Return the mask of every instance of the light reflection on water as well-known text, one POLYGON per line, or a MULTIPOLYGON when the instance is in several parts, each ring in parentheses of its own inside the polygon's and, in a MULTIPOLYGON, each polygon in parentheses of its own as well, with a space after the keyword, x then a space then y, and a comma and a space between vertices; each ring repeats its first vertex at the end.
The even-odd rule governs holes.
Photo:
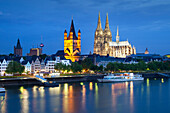
MULTIPOLYGON (((4 104, 3 104, 0 112, 5 113, 13 113, 11 107, 13 103, 12 103, 11 99, 14 99, 16 103, 14 106, 16 113, 53 113, 57 112, 72 113, 87 113, 91 112, 102 113, 109 113, 113 112, 116 113, 120 112, 133 113, 154 112, 159 112, 159 109, 153 108, 151 107, 161 105, 155 102, 161 102, 164 104, 169 105, 170 101, 170 91, 166 89, 170 89, 170 80, 162 79, 155 79, 151 80, 147 79, 144 81, 127 82, 115 83, 106 83, 88 82, 74 83, 70 84, 66 83, 64 84, 60 84, 59 87, 51 87, 51 88, 35 86, 31 87, 27 87, 23 86, 19 87, 8 88, 5 97, 4 104)), ((164 106, 163 109, 167 109, 164 106)))

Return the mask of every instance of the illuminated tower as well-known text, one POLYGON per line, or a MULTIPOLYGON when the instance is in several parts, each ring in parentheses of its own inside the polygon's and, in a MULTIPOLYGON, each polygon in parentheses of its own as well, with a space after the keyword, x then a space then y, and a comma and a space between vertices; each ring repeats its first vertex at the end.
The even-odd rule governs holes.
POLYGON ((145 53, 145 54, 149 54, 148 48, 146 48, 145 53))
POLYGON ((106 21, 104 32, 103 34, 104 40, 103 46, 102 49, 103 47, 102 51, 103 49, 102 54, 103 56, 107 56, 108 53, 109 55, 109 42, 113 41, 112 40, 112 36, 109 26, 108 14, 107 12, 106 21))
POLYGON ((40 46, 41 50, 40 49, 41 53, 42 55, 42 49, 44 46, 44 44, 42 42, 42 36, 41 38, 41 42, 40 46))
POLYGON ((95 32, 95 36, 94 45, 94 49, 93 53, 96 54, 102 55, 102 45, 104 41, 103 34, 103 30, 101 24, 100 14, 99 12, 98 21, 97 28, 95 32))
POLYGON ((22 56, 22 48, 20 42, 20 40, 18 38, 17 45, 18 46, 14 46, 14 55, 17 56, 22 56))
POLYGON ((78 38, 76 35, 74 26, 73 19, 72 20, 70 30, 68 38, 67 36, 67 32, 65 29, 64 34, 64 48, 65 58, 68 59, 69 59, 73 62, 78 61, 80 57, 81 51, 81 33, 79 29, 78 34, 78 38))

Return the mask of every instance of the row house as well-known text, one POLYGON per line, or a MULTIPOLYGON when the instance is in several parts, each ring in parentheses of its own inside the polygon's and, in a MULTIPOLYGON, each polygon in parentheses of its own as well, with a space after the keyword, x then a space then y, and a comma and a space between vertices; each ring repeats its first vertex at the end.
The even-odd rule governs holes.
POLYGON ((71 61, 61 57, 60 59, 60 57, 52 56, 48 57, 44 60, 39 57, 32 57, 26 56, 25 58, 21 57, 10 58, 9 56, 6 56, 8 57, 0 58, 0 76, 9 75, 5 73, 7 67, 10 61, 11 63, 12 59, 14 61, 16 61, 22 64, 25 68, 25 73, 29 74, 42 73, 54 73, 55 71, 55 64, 58 63, 62 63, 66 65, 71 65, 71 61))
POLYGON ((3 76, 8 74, 5 74, 6 69, 8 65, 11 60, 8 60, 4 59, 0 61, 0 76, 3 76))
POLYGON ((55 64, 58 63, 62 63, 66 65, 71 65, 70 60, 64 59, 60 59, 60 57, 50 57, 52 56, 48 57, 44 60, 42 60, 38 57, 37 56, 36 60, 24 61, 23 60, 22 65, 26 66, 25 67, 25 72, 28 73, 34 74, 37 73, 54 73, 55 71, 55 64))

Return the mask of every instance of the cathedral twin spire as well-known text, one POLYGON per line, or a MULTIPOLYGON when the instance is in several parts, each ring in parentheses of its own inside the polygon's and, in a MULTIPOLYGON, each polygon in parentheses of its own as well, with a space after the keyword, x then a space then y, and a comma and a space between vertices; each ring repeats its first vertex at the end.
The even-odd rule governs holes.
POLYGON ((107 12, 106 20, 105 29, 109 29, 109 23, 108 18, 108 14, 107 12))
MULTIPOLYGON (((99 14, 98 19, 97 30, 101 30, 102 29, 100 16, 100 11, 99 14)), ((105 29, 108 29, 109 31, 109 23, 108 18, 108 14, 107 12, 106 19, 105 29)))
POLYGON ((99 14, 98 19, 97 30, 101 30, 102 29, 100 16, 100 11, 99 14))

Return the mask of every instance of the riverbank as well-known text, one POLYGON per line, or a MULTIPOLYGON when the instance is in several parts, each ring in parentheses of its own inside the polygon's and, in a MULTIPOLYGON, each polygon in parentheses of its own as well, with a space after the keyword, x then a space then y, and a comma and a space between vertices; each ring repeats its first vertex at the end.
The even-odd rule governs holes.
MULTIPOLYGON (((106 75, 102 74, 100 75, 82 75, 66 76, 61 76, 50 78, 52 77, 46 77, 44 78, 48 80, 49 81, 56 81, 58 83, 66 83, 83 82, 94 82, 92 81, 96 82, 98 80, 96 79, 102 78, 106 75)), ((31 77, 26 77, 10 78, 0 78, 0 87, 13 86, 30 85, 42 85, 42 82, 41 82, 34 77, 33 77, 29 76, 31 77)), ((165 76, 161 75, 159 74, 161 73, 138 73, 141 74, 145 78, 165 78, 165 76)), ((169 76, 167 77, 170 78, 170 73, 163 73, 169 76)))
MULTIPOLYGON (((53 78, 47 77, 44 78, 47 79, 49 81, 56 81, 58 83, 64 83, 79 82, 88 82, 95 81, 100 78, 103 78, 104 75, 82 75, 78 76, 80 75, 77 75, 73 76, 61 76, 53 78)), ((31 85, 42 85, 42 82, 38 81, 36 78, 30 77, 20 77, 18 78, 6 78, 0 79, 0 87, 13 86, 31 85)))

